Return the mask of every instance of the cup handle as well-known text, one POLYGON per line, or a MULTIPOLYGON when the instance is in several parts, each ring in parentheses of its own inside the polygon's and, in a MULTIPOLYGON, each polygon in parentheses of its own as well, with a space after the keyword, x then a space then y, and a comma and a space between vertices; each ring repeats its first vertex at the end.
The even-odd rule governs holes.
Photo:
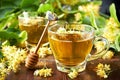
POLYGON ((94 45, 93 48, 94 49, 96 50, 92 50, 96 52, 92 52, 95 54, 89 54, 87 58, 87 62, 88 61, 94 60, 100 58, 104 55, 105 55, 108 50, 110 45, 109 41, 105 38, 101 36, 98 36, 94 38, 93 44, 94 45))

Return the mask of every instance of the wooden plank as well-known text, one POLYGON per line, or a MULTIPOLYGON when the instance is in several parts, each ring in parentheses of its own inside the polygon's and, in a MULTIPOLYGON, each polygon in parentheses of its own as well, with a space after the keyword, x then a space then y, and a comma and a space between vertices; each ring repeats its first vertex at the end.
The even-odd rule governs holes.
MULTIPOLYGON (((100 59, 88 62, 87 65, 86 70, 82 72, 80 72, 78 77, 73 80, 120 80, 120 76, 119 78, 120 74, 120 57, 114 57, 113 59, 109 60, 104 60, 100 59), (98 63, 103 63, 110 64, 111 66, 112 71, 116 73, 111 73, 109 77, 107 78, 109 79, 104 79, 99 77, 98 75, 97 77, 95 70, 98 63), (119 71, 117 71, 118 69, 119 71), (115 75, 115 79, 114 77, 115 75)), ((53 69, 53 73, 51 77, 44 78, 42 77, 37 77, 33 75, 34 70, 29 70, 23 65, 21 65, 21 68, 19 72, 18 73, 10 72, 6 78, 6 80, 70 80, 70 79, 67 75, 66 73, 61 72, 56 69, 56 65, 53 57, 51 57, 46 60, 47 62, 47 66, 52 68, 53 69)))

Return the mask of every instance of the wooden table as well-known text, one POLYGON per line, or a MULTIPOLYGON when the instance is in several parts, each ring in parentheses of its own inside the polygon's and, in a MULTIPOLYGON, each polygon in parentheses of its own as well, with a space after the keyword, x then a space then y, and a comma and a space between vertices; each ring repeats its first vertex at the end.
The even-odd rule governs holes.
MULTIPOLYGON (((104 60, 100 59, 88 62, 87 65, 86 70, 80 73, 79 72, 79 76, 73 80, 120 80, 120 57, 118 56, 116 56, 110 60, 104 60), (111 66, 112 71, 107 79, 100 78, 100 77, 96 75, 95 69, 98 63, 101 63, 99 62, 104 63, 112 65, 111 66)), ((21 68, 19 72, 18 73, 10 72, 6 78, 6 80, 71 80, 67 75, 66 73, 61 72, 56 69, 56 65, 53 57, 51 57, 46 60, 49 68, 50 66, 53 70, 53 73, 51 77, 44 78, 42 77, 37 77, 33 75, 34 71, 35 70, 31 70, 25 69, 27 68, 23 65, 21 65, 21 68)))

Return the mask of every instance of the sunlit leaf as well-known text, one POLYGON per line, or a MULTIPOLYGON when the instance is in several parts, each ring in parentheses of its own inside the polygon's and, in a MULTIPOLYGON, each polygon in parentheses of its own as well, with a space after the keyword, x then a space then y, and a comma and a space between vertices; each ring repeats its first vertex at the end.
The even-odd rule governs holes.
POLYGON ((23 31, 19 34, 18 34, 14 32, 10 32, 3 30, 5 31, 1 30, 3 31, 0 31, 0 39, 5 40, 3 41, 8 40, 9 41, 11 45, 16 45, 25 41, 26 39, 27 41, 27 32, 25 31, 23 31))
POLYGON ((117 36, 115 41, 115 45, 117 49, 117 51, 120 51, 120 34, 117 35, 119 36, 117 36))
POLYGON ((40 2, 40 0, 22 0, 20 4, 20 7, 24 10, 28 11, 37 10, 39 5, 38 5, 40 2), (37 2, 37 3, 36 4, 36 2, 37 2))
POLYGON ((101 28, 105 27, 106 21, 106 19, 102 17, 97 17, 96 19, 96 23, 99 28, 101 28))
POLYGON ((18 39, 18 35, 17 34, 13 32, 10 32, 3 30, 1 31, 0 32, 0 38, 3 39, 7 39, 7 40, 11 38, 12 39, 18 39))
POLYGON ((110 11, 111 17, 113 17, 118 25, 120 26, 120 24, 117 17, 116 13, 115 4, 113 2, 110 6, 110 11))
POLYGON ((26 31, 22 31, 19 35, 19 42, 21 43, 27 40, 27 32, 26 31))
POLYGON ((9 17, 1 21, 0 28, 0 30, 3 30, 10 22, 11 24, 13 20, 14 21, 16 17, 15 14, 11 14, 10 16, 9 14, 9 17))
POLYGON ((98 27, 97 26, 95 17, 93 11, 91 11, 90 19, 92 27, 93 26, 97 31, 98 29, 98 27))
POLYGON ((52 11, 53 13, 53 8, 51 4, 40 4, 39 8, 38 9, 38 13, 44 13, 48 11, 52 11))
POLYGON ((5 16, 6 14, 6 13, 10 12, 10 11, 14 9, 12 8, 3 8, 5 9, 0 9, 0 19, 1 19, 7 16, 5 16))
POLYGON ((7 22, 5 20, 1 22, 0 25, 0 30, 3 30, 6 26, 7 22))

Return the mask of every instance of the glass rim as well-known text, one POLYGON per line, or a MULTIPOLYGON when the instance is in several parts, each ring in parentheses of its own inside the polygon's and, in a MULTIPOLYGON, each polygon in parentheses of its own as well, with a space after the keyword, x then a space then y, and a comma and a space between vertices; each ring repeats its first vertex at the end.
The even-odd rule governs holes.
MULTIPOLYGON (((78 25, 85 26, 86 28, 86 26, 90 28, 91 28, 91 32, 94 33, 95 31, 95 29, 90 25, 86 24, 74 23, 67 23, 69 25, 78 25)), ((57 23, 54 24, 48 27, 48 31, 49 31, 56 34, 57 33, 51 30, 51 29, 55 27, 56 27, 57 23)), ((64 26, 66 24, 66 22, 63 24, 64 26)), ((59 27, 64 27, 64 28, 66 27, 62 26, 59 27)))
MULTIPOLYGON (((40 18, 48 21, 48 19, 42 16, 40 16, 36 13, 38 12, 26 12, 28 13, 28 17, 30 19, 39 19, 40 18), (32 16, 30 15, 29 14, 34 14, 32 16)), ((27 17, 24 17, 23 12, 22 13, 18 15, 18 19, 25 19, 27 17)))
MULTIPOLYGON (((82 25, 86 27, 89 27, 92 30, 90 31, 90 37, 84 39, 80 41, 85 41, 85 40, 93 39, 95 37, 95 31, 94 28, 91 26, 86 24, 79 24, 79 23, 68 23, 70 26, 71 24, 75 24, 75 25, 82 25)), ((56 32, 58 30, 59 27, 61 27, 61 26, 58 26, 58 28, 55 31, 52 30, 52 28, 54 28, 57 27, 57 26, 53 25, 52 26, 48 27, 48 36, 49 36, 49 33, 54 35, 59 35, 62 34, 62 33, 58 33, 56 32)), ((72 42, 72 41, 68 40, 67 41, 66 40, 59 40, 59 41, 64 41, 64 42, 72 42)), ((67 35, 67 34, 74 34, 74 33, 67 33, 67 34, 66 33, 63 33, 63 35, 67 35)), ((86 32, 86 31, 83 31, 83 32, 86 32)), ((82 31, 79 31, 82 32, 82 31)), ((89 32, 89 31, 88 32, 89 32)), ((79 33, 78 33, 79 34, 79 33)), ((89 33, 88 34, 89 34, 89 33)))

